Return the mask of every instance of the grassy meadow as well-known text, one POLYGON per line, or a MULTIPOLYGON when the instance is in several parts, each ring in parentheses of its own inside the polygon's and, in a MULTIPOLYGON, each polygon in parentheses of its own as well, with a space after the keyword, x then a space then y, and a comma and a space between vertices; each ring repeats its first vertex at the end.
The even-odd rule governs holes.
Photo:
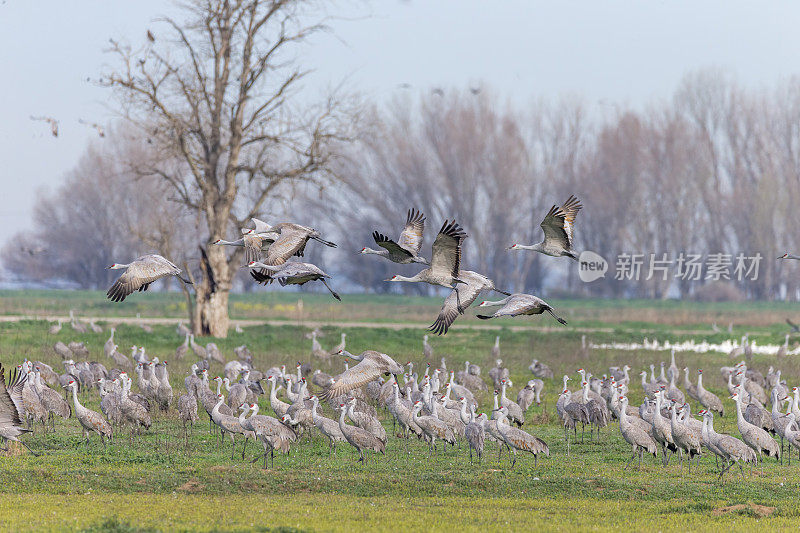
MULTIPOLYGON (((25 442, 42 456, 36 457, 17 446, 0 457, 0 530, 50 530, 123 531, 199 530, 317 531, 414 529, 447 530, 593 529, 600 530, 741 530, 747 527, 790 528, 800 519, 800 461, 781 466, 771 459, 763 467, 718 482, 712 455, 708 454, 691 474, 674 459, 666 468, 649 456, 641 469, 622 470, 631 453, 614 422, 603 430, 599 442, 572 442, 568 451, 554 408, 563 373, 578 381, 577 368, 583 367, 600 376, 611 365, 630 364, 636 371, 670 357, 667 352, 592 350, 587 358, 579 352, 581 333, 592 342, 641 341, 643 336, 665 340, 723 341, 729 333, 713 333, 709 324, 734 322, 734 338, 750 331, 758 344, 783 342, 784 318, 800 316, 797 304, 696 304, 677 302, 611 302, 570 300, 553 302, 571 322, 562 328, 547 318, 493 321, 498 330, 454 329, 444 337, 431 337, 437 367, 444 356, 448 368, 460 370, 467 360, 481 365, 487 380, 495 334, 501 337, 501 355, 514 383, 511 398, 531 376, 527 368, 534 357, 550 365, 557 378, 546 382, 545 403, 528 411, 524 429, 546 440, 552 453, 534 465, 533 457, 520 455, 513 470, 505 455, 498 461, 496 444, 488 442, 483 462, 471 462, 465 445, 430 456, 424 443, 392 436, 391 417, 379 409, 389 436, 385 456, 371 457, 366 466, 358 464, 356 451, 342 443, 333 457, 321 436, 304 437, 287 457, 279 454, 270 468, 251 462, 258 449, 250 443, 242 460, 240 440, 232 459, 229 440, 222 449, 210 431, 205 411, 186 438, 175 413, 155 414, 152 430, 133 439, 121 428, 105 449, 96 436, 84 446, 77 420, 57 420, 55 434, 37 429, 25 442), (512 325, 553 326, 546 329, 510 330, 512 325)), ((298 296, 304 299, 304 320, 363 322, 373 327, 324 327, 323 347, 333 347, 344 330, 350 352, 377 349, 424 370, 420 323, 431 322, 439 304, 437 299, 387 296, 349 296, 335 313, 329 299, 315 294, 270 293, 232 297, 233 320, 257 319, 284 320, 285 325, 255 324, 224 339, 212 339, 229 359, 235 346, 246 344, 252 351, 256 368, 307 361, 332 375, 344 369, 341 360, 327 365, 311 360, 310 345, 296 308, 298 296), (409 327, 379 327, 382 321, 409 327)), ((104 328, 122 316, 181 317, 180 294, 138 294, 116 307, 94 292, 28 291, 0 293, 0 314, 44 316, 65 315, 73 308, 79 316, 98 316, 104 328)), ((0 322, 0 362, 9 368, 27 357, 64 369, 51 346, 57 341, 86 341, 93 359, 112 367, 102 352, 108 332, 79 334, 66 325, 57 335, 49 335, 47 321, 0 322)), ((173 325, 156 325, 150 335, 134 324, 118 324, 116 338, 123 354, 133 344, 146 346, 148 355, 168 360, 176 399, 194 355, 175 361, 174 350, 182 342, 173 325)), ((730 413, 734 408, 717 368, 732 363, 726 354, 679 354, 678 365, 706 369, 706 386, 723 398, 730 413)), ((772 364, 780 367, 790 387, 800 381, 798 360, 755 355, 753 365, 764 372, 772 364)), ((738 435, 734 416, 715 419, 716 430, 738 435)), ((93 390, 82 395, 83 405, 99 411, 99 398, 93 390)), ((642 402, 641 387, 631 384, 631 405, 642 402)), ((483 412, 491 410, 490 396, 477 395, 483 412)), ((262 411, 272 415, 267 395, 259 401, 262 411)), ((221 373, 221 366, 214 365, 210 375, 221 373)), ((479 322, 463 316, 465 326, 479 322)))

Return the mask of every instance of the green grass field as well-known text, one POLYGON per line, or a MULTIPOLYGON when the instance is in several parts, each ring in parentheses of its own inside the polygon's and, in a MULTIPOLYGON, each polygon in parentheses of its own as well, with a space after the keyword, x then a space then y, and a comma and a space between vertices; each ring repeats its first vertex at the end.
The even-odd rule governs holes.
MULTIPOLYGON (((265 471, 260 464, 251 464, 257 449, 250 443, 243 461, 239 442, 233 459, 229 442, 220 450, 209 429, 205 412, 186 440, 175 414, 155 415, 152 430, 134 440, 122 429, 105 450, 96 436, 86 448, 76 420, 57 420, 55 433, 44 433, 39 426, 25 441, 43 456, 34 457, 18 447, 0 458, 0 530, 72 530, 109 531, 212 530, 314 531, 423 529, 444 530, 596 529, 601 530, 740 530, 750 527, 790 528, 800 519, 800 461, 784 466, 766 460, 763 474, 757 469, 717 482, 713 457, 706 455, 699 469, 690 474, 673 459, 667 467, 650 457, 641 470, 622 470, 631 453, 614 423, 604 430, 599 442, 571 443, 569 455, 554 407, 561 379, 546 383, 545 405, 528 411, 525 429, 548 442, 552 454, 534 466, 533 456, 520 456, 514 469, 489 441, 483 463, 471 462, 464 446, 430 457, 425 444, 415 440, 407 442, 390 435, 385 456, 372 457, 365 467, 357 463, 357 453, 345 444, 332 457, 320 436, 302 440, 288 457, 276 455, 274 466, 265 471)), ((664 352, 593 351, 587 360, 578 355, 583 328, 605 327, 587 334, 592 342, 640 341, 644 330, 663 340, 724 340, 728 334, 711 334, 709 316, 723 324, 735 320, 735 337, 749 330, 760 344, 782 342, 784 317, 800 311, 797 305, 612 302, 629 320, 610 315, 599 301, 553 302, 573 318, 569 327, 539 331, 500 330, 502 357, 515 383, 511 396, 531 377, 526 368, 534 357, 548 363, 558 377, 584 367, 600 375, 611 365, 629 364, 637 370, 670 357, 664 352), (704 327, 709 334, 688 333, 689 326, 704 327)), ((254 326, 215 341, 230 359, 233 347, 247 343, 257 368, 310 360, 310 344, 292 312, 298 295, 270 293, 233 298, 233 318, 258 318, 262 305, 272 319, 286 319, 286 326, 254 326)), ((160 316, 179 316, 181 296, 152 294, 112 308, 99 293, 33 292, 0 294, 0 312, 7 315, 66 314, 70 308, 85 316, 160 316)), ((78 334, 66 325, 58 335, 48 335, 45 321, 0 322, 0 362, 9 367, 26 357, 63 368, 51 345, 57 340, 87 342, 92 358, 110 366, 101 349, 108 334, 78 334)), ((424 329, 346 328, 349 351, 378 349, 403 362, 412 360, 424 368, 420 345, 424 329)), ((193 356, 174 361, 174 350, 182 341, 171 326, 157 326, 151 335, 132 325, 120 324, 116 339, 121 348, 136 344, 171 363, 171 379, 177 398, 193 356)), ((445 337, 432 339, 436 361, 445 356, 449 368, 460 369, 467 359, 488 371, 495 332, 455 328, 445 337)), ((426 322, 436 313, 436 299, 380 296, 351 297, 373 310, 359 321, 426 322)), ((731 362, 725 354, 679 355, 678 365, 706 369, 707 387, 727 399, 727 392, 716 369, 731 362)), ((781 367, 790 386, 799 382, 800 366, 795 359, 776 361, 770 356, 755 356, 753 365, 763 371, 773 364, 781 367)), ((303 293, 307 317, 326 317, 329 299, 303 293)), ((716 429, 738 435, 733 416, 716 419, 716 429)), ((337 344, 339 328, 326 326, 323 346, 337 344)), ((83 397, 86 406, 99 410, 95 391, 83 397)), ((642 401, 641 387, 631 386, 631 405, 642 401)), ((478 396, 483 411, 490 411, 490 397, 478 396)), ((337 362, 323 371, 339 372, 343 364, 337 362)), ((271 413, 267 396, 260 401, 262 410, 271 413)), ((391 419, 381 411, 385 425, 391 434, 391 419)), ((504 320, 497 325, 517 325, 525 321, 504 320)), ((541 325, 548 319, 539 317, 525 322, 541 325)))

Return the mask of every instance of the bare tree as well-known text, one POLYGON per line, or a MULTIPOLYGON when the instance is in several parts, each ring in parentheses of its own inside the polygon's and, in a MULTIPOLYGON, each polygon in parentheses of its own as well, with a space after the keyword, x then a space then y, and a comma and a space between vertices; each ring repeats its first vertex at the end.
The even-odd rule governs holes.
MULTIPOLYGON (((119 58, 120 68, 103 77, 123 106, 125 118, 138 127, 144 137, 158 144, 167 161, 137 168, 140 174, 158 176, 171 186, 175 200, 204 219, 208 239, 224 238, 231 228, 245 225, 285 183, 326 178, 337 144, 350 138, 351 110, 334 96, 299 111, 293 105, 300 95, 301 82, 308 73, 296 61, 297 48, 312 35, 325 29, 326 18, 318 16, 322 4, 306 0, 191 0, 182 4, 188 20, 165 19, 144 48, 137 49, 112 41, 112 52, 119 58)), ((241 249, 229 253, 222 247, 204 247, 205 238, 200 243, 201 279, 195 286, 194 333, 225 337, 228 329, 228 296, 241 256, 241 249)))

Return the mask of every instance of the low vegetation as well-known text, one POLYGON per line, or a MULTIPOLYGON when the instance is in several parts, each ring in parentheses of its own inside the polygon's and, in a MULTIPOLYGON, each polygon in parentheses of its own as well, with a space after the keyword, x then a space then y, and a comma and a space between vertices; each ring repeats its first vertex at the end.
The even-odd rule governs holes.
MULTIPOLYGON (((622 470, 631 453, 614 424, 603 430, 599 442, 572 441, 569 454, 554 409, 561 374, 572 375, 582 366, 600 375, 611 365, 630 364, 635 370, 668 359, 668 352, 592 350, 587 359, 580 355, 580 331, 570 327, 543 331, 499 331, 503 363, 510 368, 514 394, 530 377, 527 367, 534 356, 550 365, 558 379, 546 382, 545 403, 528 411, 525 429, 548 441, 552 455, 534 467, 533 457, 520 456, 514 469, 490 442, 482 464, 472 463, 464 446, 430 456, 424 443, 389 437, 386 456, 378 456, 364 467, 356 463, 357 455, 349 446, 340 444, 332 457, 320 436, 302 440, 288 457, 278 455, 269 470, 250 462, 258 451, 251 442, 242 461, 240 441, 233 459, 229 442, 221 450, 204 414, 186 439, 174 413, 156 416, 151 431, 134 438, 121 428, 106 449, 95 436, 86 447, 75 419, 56 421, 56 433, 44 433, 40 427, 25 441, 43 456, 35 457, 16 447, 0 460, 0 530, 51 529, 133 531, 172 529, 241 530, 382 530, 402 527, 442 529, 524 528, 691 529, 714 527, 729 531, 756 524, 784 528, 796 523, 800 512, 796 497, 800 482, 800 462, 782 466, 768 459, 761 474, 759 468, 746 470, 746 479, 732 475, 717 483, 713 458, 709 454, 690 475, 674 458, 666 468, 650 457, 641 470, 622 470)), ((240 343, 251 348, 256 368, 306 361, 330 373, 340 371, 342 363, 335 360, 330 368, 311 360, 307 329, 291 322, 283 326, 253 326, 216 342, 228 357, 240 343)), ((61 371, 60 358, 51 350, 54 341, 84 340, 93 358, 111 367, 101 349, 108 334, 78 334, 67 325, 56 335, 48 335, 45 321, 0 324, 0 362, 9 367, 26 358, 42 361, 61 371)), ((495 331, 454 329, 445 337, 431 339, 436 367, 444 356, 449 369, 460 369, 467 359, 489 370, 495 331)), ((420 329, 403 329, 347 327, 349 351, 375 348, 423 367, 420 329)), ((180 340, 173 326, 157 325, 151 335, 134 325, 119 324, 116 336, 120 349, 143 343, 150 354, 170 361, 172 386, 180 391, 193 354, 180 362, 172 359, 180 340)), ((733 408, 717 369, 731 362, 726 354, 678 354, 678 365, 706 369, 707 387, 725 398, 727 408, 733 408)), ((608 325, 587 335, 592 342, 642 341, 635 324, 608 325)), ((661 339, 723 340, 728 334, 695 335, 652 322, 646 324, 661 339)), ((756 355, 753 365, 762 369, 779 364, 790 386, 800 379, 800 366, 791 358, 780 361, 756 355)), ((751 329, 760 344, 780 341, 786 328, 777 323, 751 329)), ((737 434, 734 418, 717 419, 717 429, 737 434)), ((338 328, 326 327, 323 347, 338 343, 338 328)), ((98 395, 90 391, 82 399, 89 408, 98 409, 98 395)), ((641 388, 632 384, 631 404, 642 401, 641 388)), ((490 409, 490 396, 478 396, 483 412, 490 409)), ((594 307, 571 304, 578 315, 594 307)), ((389 433, 393 427, 389 416, 380 412, 389 433)), ((262 411, 270 412, 268 397, 260 399, 262 411)), ((66 299, 63 305, 88 312, 66 299)), ((222 368, 212 365, 212 376, 222 368)))

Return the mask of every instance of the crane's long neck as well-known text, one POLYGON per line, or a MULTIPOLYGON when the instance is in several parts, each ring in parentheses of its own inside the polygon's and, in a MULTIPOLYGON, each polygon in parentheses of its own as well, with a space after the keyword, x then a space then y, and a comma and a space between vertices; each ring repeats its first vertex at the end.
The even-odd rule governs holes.
POLYGON ((411 277, 408 277, 400 275, 393 276, 392 281, 399 282, 420 282, 424 281, 421 276, 421 272, 411 277))
POLYGON ((218 396, 218 399, 212 411, 212 416, 216 416, 219 415, 219 410, 224 400, 224 398, 218 396))
POLYGON ((276 387, 277 387, 276 380, 272 379, 271 382, 270 400, 272 404, 276 404, 278 400, 277 396, 276 387))
POLYGON ((362 249, 361 253, 364 254, 368 254, 384 256, 388 256, 389 254, 388 250, 383 249, 379 250, 372 249, 367 247, 366 247, 362 249))
POLYGON ((248 412, 248 410, 244 409, 243 408, 240 412, 238 419, 240 424, 244 427, 245 423, 246 415, 248 412))
POLYGON ((517 244, 511 249, 518 250, 543 251, 543 248, 542 243, 538 243, 537 244, 529 245, 525 245, 517 244))
POLYGON ((72 385, 71 390, 72 388, 72 393, 73 403, 75 408, 76 414, 82 414, 82 413, 84 409, 82 405, 80 403, 78 399, 77 391, 77 387, 72 385))
POLYGON ((244 238, 240 238, 240 239, 233 241, 229 241, 221 239, 217 240, 215 244, 219 245, 238 246, 243 247, 244 245, 244 238))
POLYGON ((495 410, 499 409, 499 397, 497 393, 495 393, 494 396, 494 405, 493 409, 495 410))
POLYGON ((258 404, 254 404, 251 408, 252 413, 251 417, 252 417, 257 415, 259 411, 259 407, 258 404))
POLYGON ((734 401, 735 401, 737 416, 737 422, 741 425, 745 422, 742 411, 742 401, 741 396, 737 395, 734 401))
POLYGON ((345 408, 341 408, 340 411, 339 422, 340 428, 342 428, 343 429, 346 425, 345 421, 345 417, 347 409, 345 408))
MULTIPOLYGON (((697 385, 698 390, 703 390, 703 374, 698 372, 697 385)), ((730 375, 729 377, 729 383, 730 381, 730 375)))
MULTIPOLYGON (((482 302, 480 306, 486 307, 493 306, 500 306, 504 305, 509 301, 511 297, 510 296, 500 300, 494 301, 487 300, 482 302)), ((496 338, 495 347, 499 348, 499 340, 500 339, 496 338)))

